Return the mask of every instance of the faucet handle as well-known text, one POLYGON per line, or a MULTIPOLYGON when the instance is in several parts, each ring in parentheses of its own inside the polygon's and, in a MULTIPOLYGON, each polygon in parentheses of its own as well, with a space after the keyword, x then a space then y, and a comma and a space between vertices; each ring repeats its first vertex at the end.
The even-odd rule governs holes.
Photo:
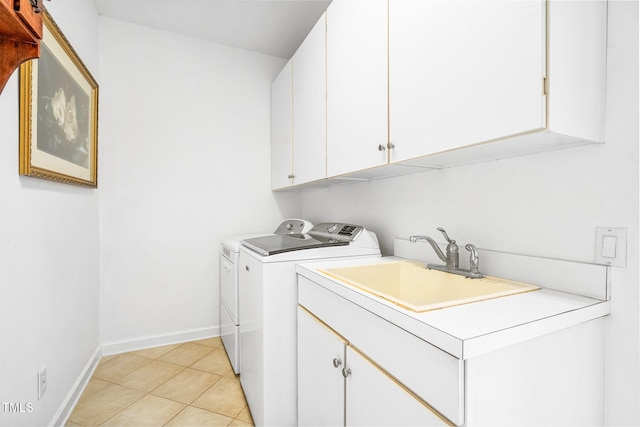
POLYGON ((447 259, 446 263, 448 268, 453 269, 459 267, 459 249, 457 244, 455 240, 449 238, 446 232, 442 227, 438 227, 437 230, 442 232, 444 236, 448 243, 446 250, 447 255, 446 258, 447 259))
POLYGON ((446 231, 441 227, 438 227, 437 230, 441 232, 444 236, 448 243, 455 243, 456 241, 449 238, 446 231))

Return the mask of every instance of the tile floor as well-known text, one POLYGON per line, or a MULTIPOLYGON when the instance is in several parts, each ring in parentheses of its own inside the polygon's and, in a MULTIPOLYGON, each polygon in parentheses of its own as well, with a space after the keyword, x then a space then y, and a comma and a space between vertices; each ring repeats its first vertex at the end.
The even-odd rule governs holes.
POLYGON ((219 337, 160 347, 103 357, 69 419, 66 426, 254 426, 238 377, 233 372, 219 337))

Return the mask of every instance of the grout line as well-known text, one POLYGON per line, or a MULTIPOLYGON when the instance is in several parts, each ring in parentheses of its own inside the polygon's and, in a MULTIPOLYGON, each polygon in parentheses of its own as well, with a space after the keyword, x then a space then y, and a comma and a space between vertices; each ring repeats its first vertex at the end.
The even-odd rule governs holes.
MULTIPOLYGON (((180 347, 179 346, 166 352, 153 357, 143 356, 139 354, 135 354, 138 350, 120 354, 105 363, 110 364, 116 359, 125 354, 131 354, 148 360, 137 368, 123 376, 117 380, 105 379, 92 375, 89 381, 95 379, 133 391, 144 394, 123 408, 101 423, 101 425, 108 422, 147 396, 151 396, 160 398, 186 406, 166 422, 165 425, 175 418, 189 407, 196 408, 210 413, 229 418, 233 421, 238 421, 245 424, 253 424, 237 417, 246 409, 250 412, 244 391, 240 385, 243 396, 243 406, 235 416, 231 416, 192 405, 195 401, 217 384, 224 378, 228 378, 240 382, 238 376, 234 374, 233 377, 227 377, 228 373, 234 371, 231 369, 223 375, 201 369, 191 367, 204 358, 213 353, 220 350, 221 346, 212 346, 201 344, 194 341, 190 343, 211 349, 211 351, 194 361, 189 366, 185 366, 159 359, 172 351, 180 347), (152 393, 187 369, 191 369, 195 371, 218 376, 219 377, 214 383, 199 394, 188 403, 180 402, 176 400, 162 396, 158 396, 152 393), (119 382, 128 376, 154 361, 157 361, 181 368, 181 370, 148 392, 140 390, 124 385, 119 382)), ((84 424, 69 420, 69 421, 84 427, 84 424)), ((224 356, 228 361, 228 356, 224 352, 224 356)), ((95 394, 102 390, 98 390, 95 394)))
MULTIPOLYGON (((102 426, 103 425, 121 413, 146 396, 146 394, 143 394, 141 397, 135 400, 125 407, 98 425, 102 426)), ((128 388, 132 390, 134 389, 128 388)))

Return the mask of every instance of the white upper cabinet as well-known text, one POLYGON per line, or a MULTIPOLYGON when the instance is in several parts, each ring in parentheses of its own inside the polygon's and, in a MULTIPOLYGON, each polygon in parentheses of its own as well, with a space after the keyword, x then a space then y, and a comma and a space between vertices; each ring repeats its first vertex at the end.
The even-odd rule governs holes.
POLYGON ((543 90, 543 80, 545 76, 545 3, 540 1, 511 1, 389 0, 389 69, 390 117, 391 141, 395 146, 391 153, 391 161, 396 162, 521 133, 545 128, 545 98, 543 90))
POLYGON ((293 140, 294 144, 293 165, 294 185, 302 184, 321 179, 326 177, 326 12, 312 29, 292 58, 293 64, 293 140))
MULTIPOLYGON (((430 168, 441 168, 509 157, 604 141, 607 9, 606 1, 480 0, 334 0, 293 57, 293 180, 286 187, 328 185, 332 178, 361 180, 400 175, 430 168)), ((283 156, 274 163, 287 163, 283 156)))
POLYGON ((548 6, 549 47, 548 56, 549 78, 549 119, 548 128, 558 134, 567 135, 586 140, 604 142, 607 13, 607 1, 549 1, 548 6))
POLYGON ((383 165, 388 162, 387 146, 388 138, 387 43, 387 0, 333 0, 327 11, 327 175, 331 177, 362 169, 383 165))
POLYGON ((292 84, 292 63, 290 60, 277 77, 273 81, 271 89, 271 181, 273 189, 283 188, 292 185, 293 161, 292 84))
POLYGON ((444 167, 527 154, 589 143, 604 142, 604 125, 607 3, 603 1, 451 1, 389 0, 390 142, 396 146, 390 153, 390 161, 397 164, 432 167, 444 167))

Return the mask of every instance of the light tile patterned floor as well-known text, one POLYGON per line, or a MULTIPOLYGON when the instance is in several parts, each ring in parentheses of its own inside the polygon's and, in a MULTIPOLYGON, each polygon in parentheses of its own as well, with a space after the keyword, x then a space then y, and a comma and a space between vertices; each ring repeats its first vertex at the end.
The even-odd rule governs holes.
POLYGON ((103 357, 69 419, 66 426, 254 426, 238 377, 234 374, 219 337, 186 343, 159 347, 117 355, 103 357))

